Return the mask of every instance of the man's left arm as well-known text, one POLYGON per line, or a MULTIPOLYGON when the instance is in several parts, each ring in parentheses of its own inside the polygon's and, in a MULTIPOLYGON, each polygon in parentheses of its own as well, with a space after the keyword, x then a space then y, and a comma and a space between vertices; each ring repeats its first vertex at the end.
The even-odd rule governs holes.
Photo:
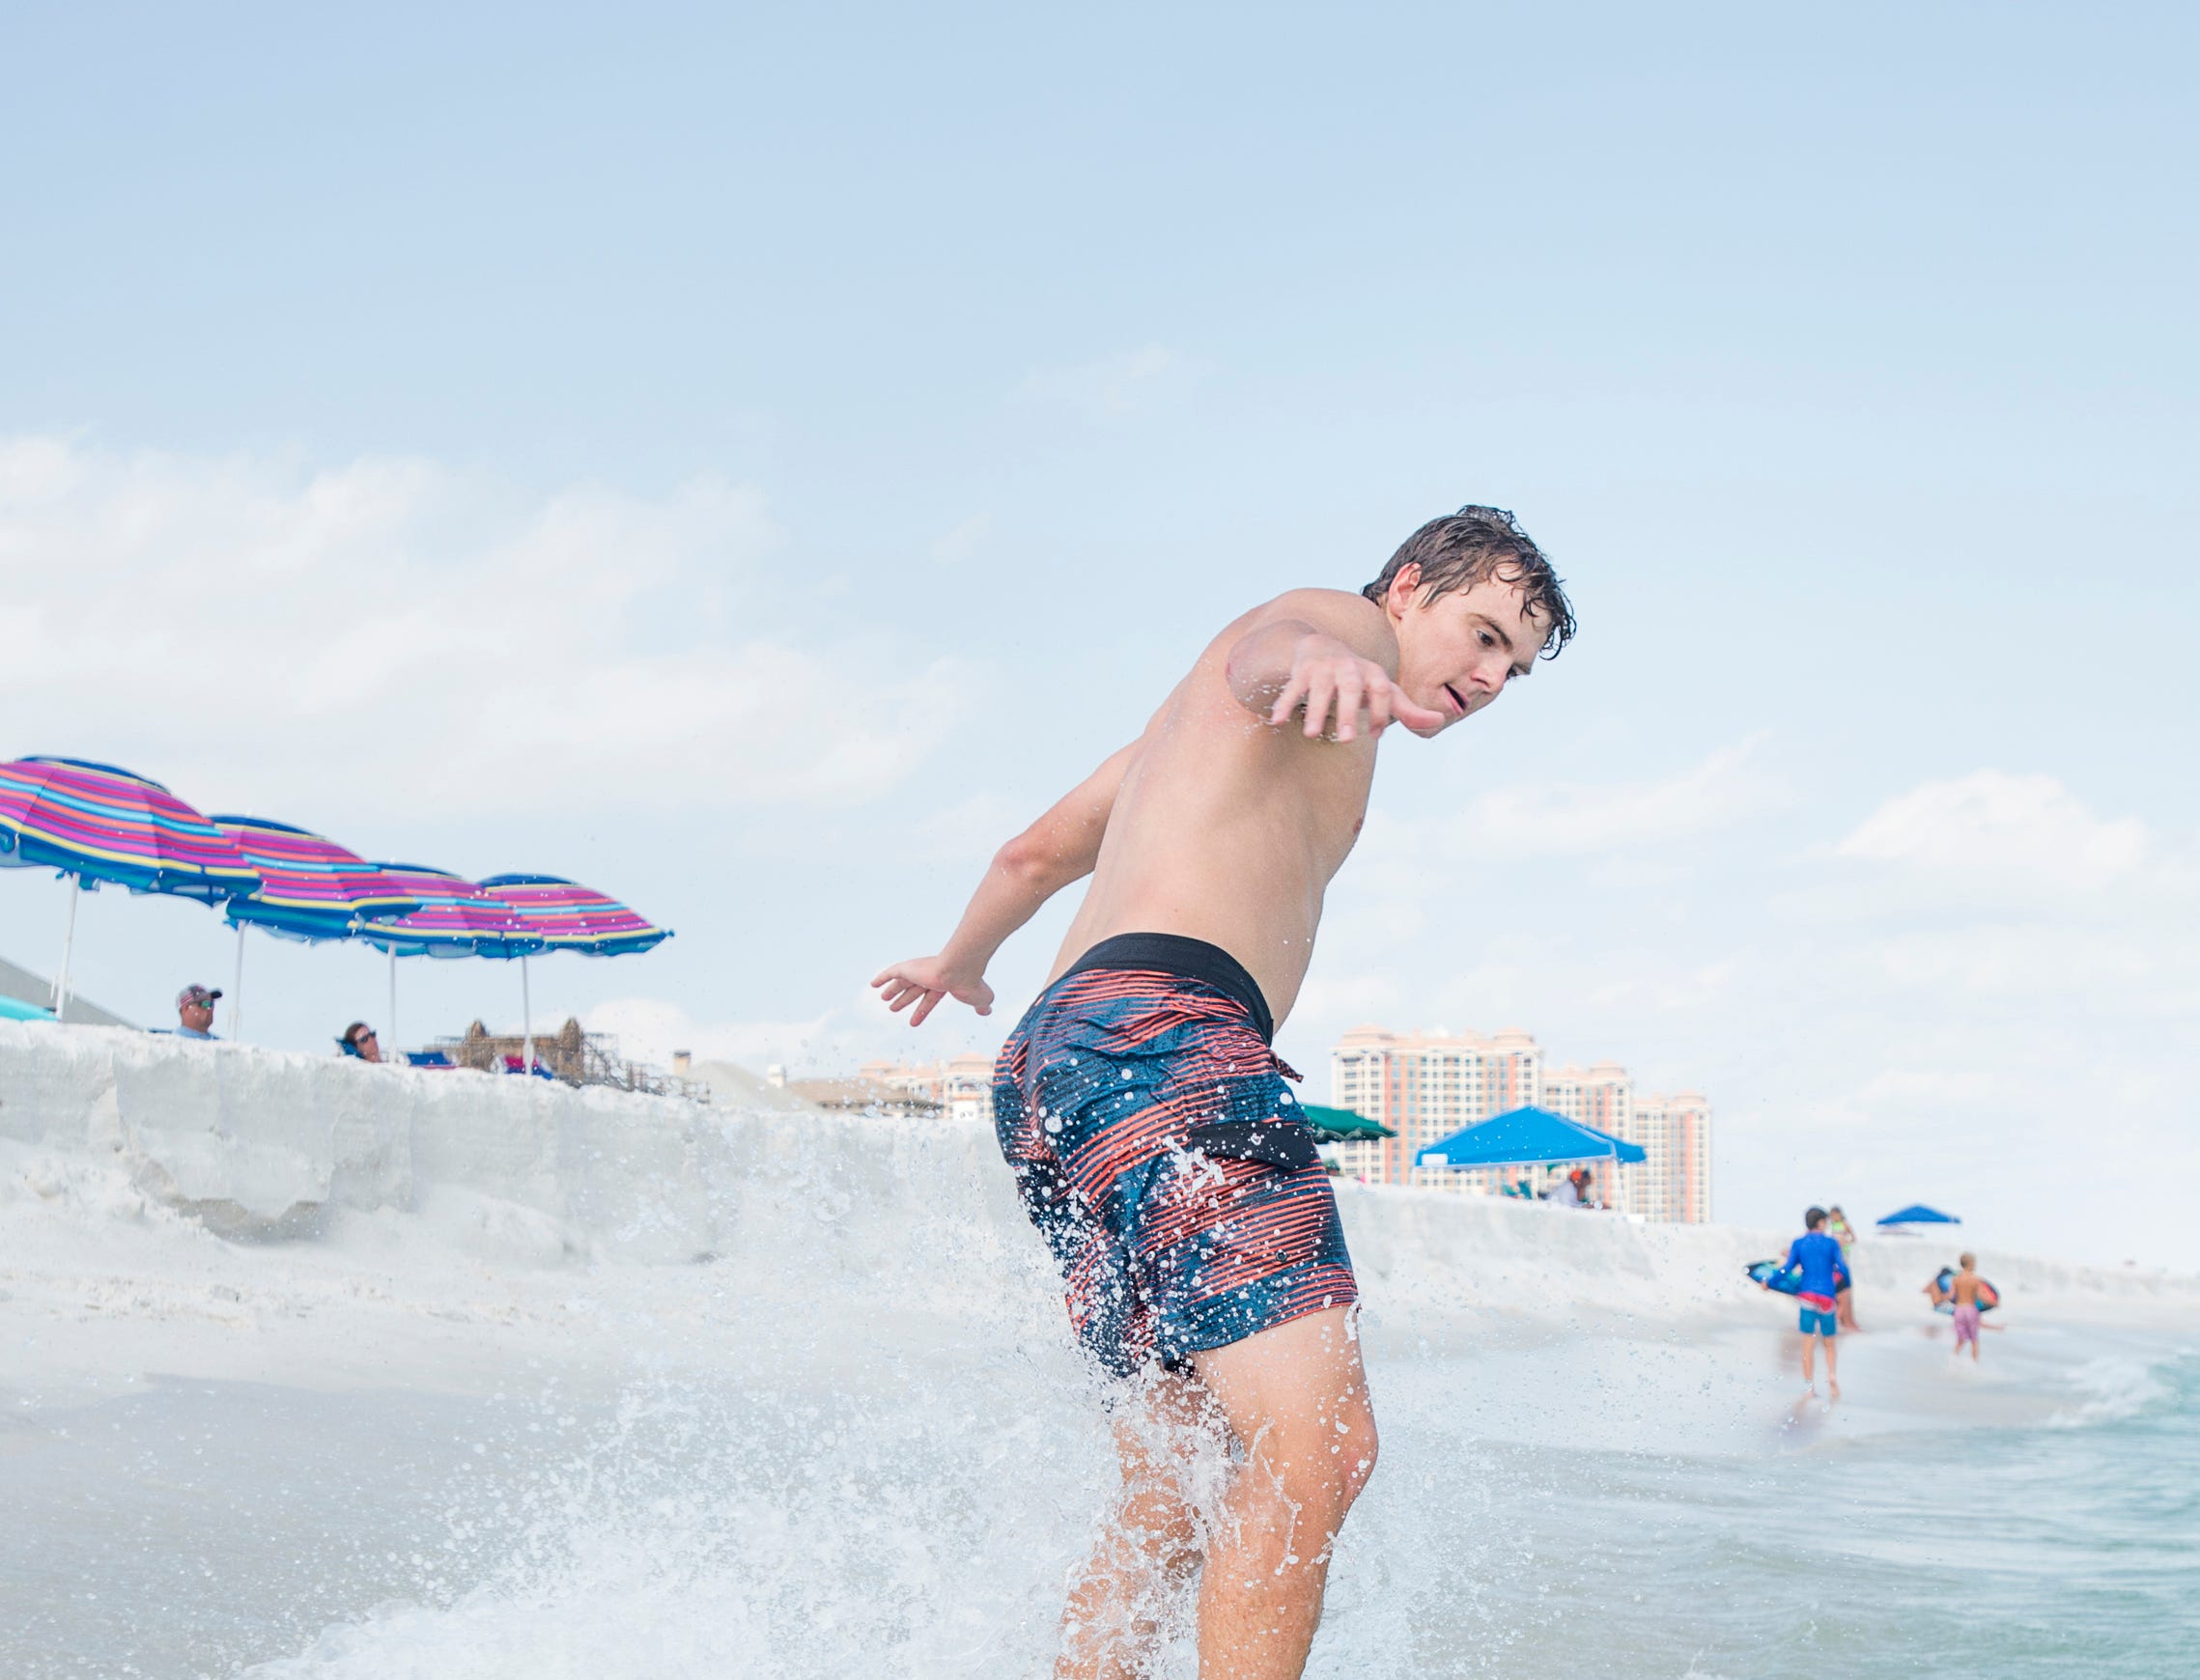
POLYGON ((1088 875, 1094 867, 1117 793, 1144 736, 1107 758, 1092 774, 997 852, 946 945, 936 956, 907 960, 883 970, 871 983, 896 1014, 915 1005, 911 1025, 920 1025, 945 996, 953 995, 982 1016, 990 1013, 994 995, 983 975, 996 950, 1058 890, 1088 875))

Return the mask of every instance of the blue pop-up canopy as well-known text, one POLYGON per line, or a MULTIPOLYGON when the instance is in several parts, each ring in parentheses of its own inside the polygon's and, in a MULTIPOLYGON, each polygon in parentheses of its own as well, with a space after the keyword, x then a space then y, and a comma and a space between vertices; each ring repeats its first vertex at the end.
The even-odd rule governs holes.
POLYGON ((1958 1217, 1944 1213, 1923 1204, 1913 1204, 1876 1221, 1880 1228, 1895 1227, 1918 1224, 1959 1224, 1962 1221, 1958 1217))
POLYGON ((1647 1160, 1647 1152, 1641 1147, 1537 1106, 1522 1106, 1455 1133, 1420 1151, 1416 1165, 1462 1168, 1502 1165, 1545 1165, 1602 1160, 1633 1163, 1647 1160))

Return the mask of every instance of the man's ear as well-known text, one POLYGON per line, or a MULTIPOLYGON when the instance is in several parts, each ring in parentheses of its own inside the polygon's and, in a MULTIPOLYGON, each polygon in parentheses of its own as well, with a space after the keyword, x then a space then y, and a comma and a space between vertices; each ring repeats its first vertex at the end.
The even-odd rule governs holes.
POLYGON ((1422 568, 1418 562, 1409 562, 1395 574, 1386 594, 1385 605, 1400 616, 1413 602, 1421 589, 1422 568))

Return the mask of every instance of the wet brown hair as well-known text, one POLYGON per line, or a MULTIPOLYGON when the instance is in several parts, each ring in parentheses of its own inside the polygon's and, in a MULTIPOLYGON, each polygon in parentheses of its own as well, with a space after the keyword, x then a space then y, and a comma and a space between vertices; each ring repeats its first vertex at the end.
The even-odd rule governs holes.
POLYGON ((1539 658, 1555 658, 1577 630, 1573 610, 1551 562, 1507 510, 1470 503, 1452 515, 1429 520, 1407 539, 1361 594, 1380 606, 1396 575, 1408 565, 1418 565, 1422 603, 1490 579, 1519 585, 1527 608, 1548 626, 1539 658))

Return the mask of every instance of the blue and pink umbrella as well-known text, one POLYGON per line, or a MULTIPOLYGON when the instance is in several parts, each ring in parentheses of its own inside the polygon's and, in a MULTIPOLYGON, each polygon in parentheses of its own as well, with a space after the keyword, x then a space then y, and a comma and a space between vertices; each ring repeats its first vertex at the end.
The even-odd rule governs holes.
POLYGON ((82 888, 117 883, 136 892, 181 896, 213 904, 258 891, 262 880, 229 836, 160 784, 113 766, 56 757, 35 756, 0 764, 0 866, 55 868, 72 879, 64 954, 54 986, 53 1010, 58 1018, 66 1006, 77 898, 82 888))
POLYGON ((542 948, 542 942, 510 909, 485 894, 479 886, 450 872, 420 865, 385 862, 374 865, 417 901, 417 908, 403 916, 357 924, 353 936, 387 952, 390 958, 390 1011, 392 1039, 396 1037, 396 965, 398 957, 522 959, 542 948))
MULTIPOLYGON (((545 875, 508 874, 487 878, 479 883, 483 893, 507 908, 541 942, 541 951, 570 951, 587 956, 606 957, 642 953, 670 937, 670 931, 654 926, 622 903, 567 879, 545 875)), ((520 958, 522 979, 524 1059, 532 1068, 531 1005, 526 957, 520 958)))
POLYGON ((268 819, 218 814, 209 819, 231 840, 261 878, 260 888, 248 898, 231 898, 225 916, 239 930, 236 975, 231 996, 231 1033, 240 1032, 245 929, 250 925, 286 938, 313 941, 350 938, 357 923, 402 915, 420 908, 420 901, 393 877, 340 845, 302 828, 268 819))

